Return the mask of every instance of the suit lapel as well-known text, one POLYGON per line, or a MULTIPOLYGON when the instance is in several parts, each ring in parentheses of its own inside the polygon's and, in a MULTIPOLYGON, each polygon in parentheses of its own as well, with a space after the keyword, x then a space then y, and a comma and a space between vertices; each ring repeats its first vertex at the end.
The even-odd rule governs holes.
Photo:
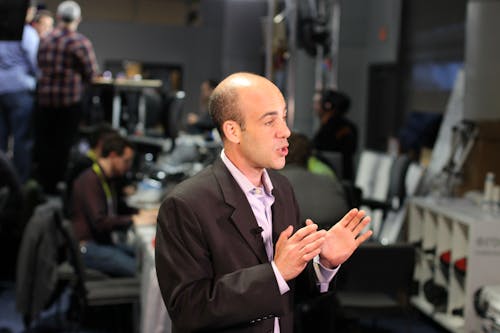
POLYGON ((242 237, 256 255, 260 262, 269 262, 266 252, 261 234, 254 231, 259 227, 249 203, 245 195, 238 184, 220 158, 218 158, 213 165, 213 169, 215 176, 223 194, 223 198, 226 203, 234 209, 230 217, 230 221, 237 229, 242 237))
POLYGON ((275 201, 272 207, 273 221, 273 244, 275 245, 278 239, 281 232, 289 226, 287 225, 293 224, 292 221, 287 221, 284 213, 287 208, 287 206, 284 200, 284 196, 282 192, 282 188, 280 185, 278 180, 274 177, 272 177, 272 172, 269 172, 270 177, 274 187, 273 192, 274 198, 275 196, 275 201))

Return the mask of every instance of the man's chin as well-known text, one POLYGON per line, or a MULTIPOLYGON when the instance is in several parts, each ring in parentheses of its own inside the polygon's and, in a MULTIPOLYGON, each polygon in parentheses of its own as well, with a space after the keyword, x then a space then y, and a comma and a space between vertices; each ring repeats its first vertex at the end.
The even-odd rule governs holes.
POLYGON ((277 162, 273 163, 273 165, 269 168, 276 170, 280 170, 284 168, 285 164, 286 164, 284 160, 282 161, 284 162, 277 162))

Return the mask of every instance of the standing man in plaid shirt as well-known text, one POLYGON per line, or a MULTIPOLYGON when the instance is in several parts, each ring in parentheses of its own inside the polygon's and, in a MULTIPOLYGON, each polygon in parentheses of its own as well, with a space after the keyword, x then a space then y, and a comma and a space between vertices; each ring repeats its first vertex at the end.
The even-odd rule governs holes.
POLYGON ((38 54, 38 61, 41 74, 37 88, 38 108, 35 117, 36 140, 35 145, 35 160, 37 164, 37 178, 47 194, 55 194, 57 190, 56 186, 64 174, 67 166, 69 152, 77 137, 78 127, 83 109, 82 96, 86 87, 97 74, 98 69, 95 54, 91 43, 88 38, 76 31, 81 20, 81 8, 75 1, 64 1, 58 7, 56 16, 58 23, 57 27, 41 42, 38 54))

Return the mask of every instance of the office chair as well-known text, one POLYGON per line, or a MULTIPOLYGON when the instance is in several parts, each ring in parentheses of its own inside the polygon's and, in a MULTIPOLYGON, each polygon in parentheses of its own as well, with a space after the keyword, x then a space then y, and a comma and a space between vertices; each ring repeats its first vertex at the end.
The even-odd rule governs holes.
POLYGON ((333 170, 335 174, 337 179, 342 180, 343 178, 343 160, 342 153, 333 151, 320 150, 316 150, 315 155, 318 159, 325 163, 333 170))
POLYGON ((184 115, 184 98, 182 94, 177 93, 176 95, 166 97, 165 109, 163 122, 163 126, 165 130, 165 135, 172 140, 172 145, 169 151, 173 151, 175 147, 175 142, 179 134, 182 129, 183 124, 182 123, 184 115))
POLYGON ((59 208, 53 201, 37 206, 23 233, 20 249, 18 255, 16 271, 16 309, 22 316, 26 328, 30 327, 32 323, 38 319, 43 310, 48 309, 62 294, 64 287, 64 282, 58 278, 58 266, 64 261, 63 250, 64 246, 62 237, 58 232, 55 215, 59 208))
POLYGON ((409 244, 401 244, 381 245, 377 243, 366 243, 359 247, 353 254, 342 266, 336 277, 334 289, 334 294, 337 306, 336 313, 337 322, 352 321, 359 324, 360 320, 370 320, 372 325, 371 332, 375 329, 379 318, 399 316, 406 317, 409 313, 409 301, 411 290, 415 258, 415 248, 409 244))
POLYGON ((378 239, 384 227, 385 219, 390 211, 395 211, 399 210, 406 196, 406 175, 411 161, 407 155, 400 155, 395 157, 382 153, 370 151, 364 151, 361 156, 358 170, 357 172, 355 185, 361 189, 362 195, 360 206, 372 217, 372 227, 374 234, 374 239, 378 239))
MULTIPOLYGON (((63 219, 61 213, 56 216, 58 229, 65 241, 67 260, 59 269, 59 275, 62 280, 68 281, 73 291, 70 309, 70 314, 80 325, 85 319, 86 310, 90 307, 107 306, 132 305, 133 310, 132 319, 132 332, 138 331, 138 322, 137 320, 140 297, 140 281, 138 277, 110 277, 103 273, 85 267, 81 257, 79 244, 74 235, 73 228, 70 221, 63 219)), ((120 314, 115 312, 117 316, 114 321, 118 326, 124 323, 123 319, 120 314)), ((120 331, 127 330, 125 326, 120 331)))
MULTIPOLYGON (((69 221, 63 219, 61 204, 54 202, 47 202, 37 207, 24 232, 18 259, 16 286, 16 308, 23 318, 25 326, 29 328, 40 316, 42 312, 60 301, 65 290, 69 287, 71 294, 71 302, 67 315, 80 326, 85 318, 86 311, 89 307, 130 304, 134 306, 139 304, 140 287, 139 278, 115 278, 96 271, 85 268, 80 253, 79 245, 73 234, 73 229, 69 221)), ((132 316, 132 330, 137 331, 136 316, 132 316)), ((119 325, 126 325, 122 317, 114 321, 119 325)), ((123 327, 121 331, 125 331, 131 327, 123 327)))

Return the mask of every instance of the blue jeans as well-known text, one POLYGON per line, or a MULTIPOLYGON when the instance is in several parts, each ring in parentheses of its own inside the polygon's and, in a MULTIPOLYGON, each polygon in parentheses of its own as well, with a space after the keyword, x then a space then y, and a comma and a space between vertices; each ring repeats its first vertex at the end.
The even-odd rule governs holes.
POLYGON ((97 270, 111 276, 119 277, 131 277, 135 276, 138 270, 138 265, 134 255, 135 253, 133 248, 124 244, 106 245, 99 244, 89 241, 80 247, 81 254, 86 267, 97 270))
POLYGON ((31 176, 32 149, 33 145, 32 121, 32 117, 34 106, 34 98, 32 93, 28 90, 19 92, 0 94, 0 149, 6 152, 7 148, 9 135, 12 135, 14 140, 13 155, 13 161, 21 181, 24 183, 31 176))

